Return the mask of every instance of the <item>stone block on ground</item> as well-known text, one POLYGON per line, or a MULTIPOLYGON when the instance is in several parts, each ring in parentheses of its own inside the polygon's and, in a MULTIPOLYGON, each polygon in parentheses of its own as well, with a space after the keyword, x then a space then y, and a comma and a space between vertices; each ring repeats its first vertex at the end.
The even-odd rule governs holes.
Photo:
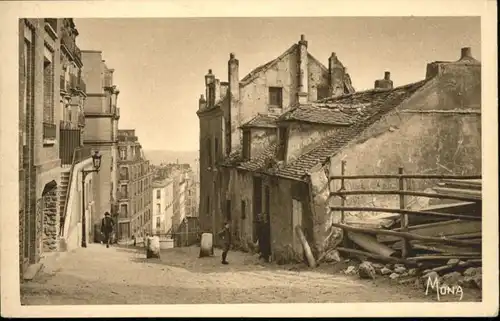
POLYGON ((199 257, 207 257, 213 255, 213 240, 212 233, 203 233, 201 237, 199 257))
POLYGON ((155 237, 147 237, 145 241, 146 249, 146 257, 149 258, 160 258, 160 241, 158 236, 153 236, 155 237))
POLYGON ((448 273, 442 276, 442 282, 450 286, 452 286, 457 285, 462 276, 460 273, 455 271, 455 272, 448 273))
POLYGON ((38 263, 35 264, 32 264, 28 266, 28 268, 24 271, 23 275, 23 279, 28 281, 33 279, 42 268, 44 264, 38 263))
POLYGON ((364 261, 366 262, 361 263, 358 269, 358 275, 361 277, 359 278, 368 279, 375 279, 376 277, 376 273, 375 269, 370 262, 364 261))
POLYGON ((394 271, 396 273, 401 274, 407 271, 405 267, 403 266, 395 266, 394 271))
POLYGON ((463 272, 464 276, 474 276, 480 274, 482 274, 482 268, 480 267, 471 267, 467 269, 463 272))
POLYGON ((394 272, 390 269, 384 266, 381 270, 380 268, 380 274, 383 275, 389 275, 393 273, 394 272))
POLYGON ((356 267, 354 266, 349 266, 345 271, 344 269, 344 274, 349 275, 355 274, 357 271, 356 272, 356 267))

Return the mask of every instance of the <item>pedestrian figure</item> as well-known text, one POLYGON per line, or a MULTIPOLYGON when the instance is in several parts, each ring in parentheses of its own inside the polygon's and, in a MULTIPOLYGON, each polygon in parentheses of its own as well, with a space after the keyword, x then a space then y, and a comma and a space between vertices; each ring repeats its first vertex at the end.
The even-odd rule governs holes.
POLYGON ((262 214, 261 216, 260 214, 260 221, 258 224, 258 239, 260 254, 259 259, 263 258, 265 262, 269 262, 270 253, 269 224, 268 218, 266 214, 262 214))
POLYGON ((105 212, 104 217, 102 220, 101 225, 101 232, 104 236, 104 244, 105 242, 107 248, 109 248, 110 240, 111 233, 113 232, 114 223, 111 217, 109 212, 105 212))
POLYGON ((132 235, 133 243, 134 248, 136 245, 136 239, 135 235, 132 235))
POLYGON ((222 237, 223 241, 223 247, 222 260, 221 264, 229 264, 226 259, 230 247, 231 241, 231 237, 230 226, 229 221, 225 221, 224 227, 218 234, 219 237, 222 237))

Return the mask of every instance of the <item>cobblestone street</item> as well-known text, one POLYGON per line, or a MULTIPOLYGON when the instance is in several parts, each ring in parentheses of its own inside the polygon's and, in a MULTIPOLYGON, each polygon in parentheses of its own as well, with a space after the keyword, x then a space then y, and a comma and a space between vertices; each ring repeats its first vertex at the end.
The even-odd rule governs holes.
POLYGON ((283 303, 290 302, 313 303, 342 302, 415 302, 436 300, 433 295, 426 296, 424 291, 389 283, 381 279, 370 281, 361 280, 356 276, 347 276, 339 273, 332 274, 332 265, 325 264, 312 272, 305 267, 293 268, 271 264, 265 265, 259 264, 255 257, 249 254, 238 252, 229 252, 230 265, 224 266, 220 264, 220 250, 216 250, 215 257, 198 259, 199 247, 177 248, 162 251, 162 260, 146 260, 144 249, 112 247, 108 249, 99 244, 90 244, 88 248, 74 251, 46 261, 45 266, 35 279, 22 285, 21 296, 22 304, 30 305, 65 304, 164 304, 215 303, 283 303))

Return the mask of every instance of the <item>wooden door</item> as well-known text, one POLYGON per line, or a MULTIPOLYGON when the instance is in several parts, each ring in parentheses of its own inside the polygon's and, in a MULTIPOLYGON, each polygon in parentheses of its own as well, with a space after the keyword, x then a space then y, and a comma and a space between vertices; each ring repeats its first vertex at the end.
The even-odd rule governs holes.
POLYGON ((297 225, 298 226, 302 227, 302 203, 296 199, 292 199, 292 219, 293 241, 293 247, 295 252, 301 256, 302 256, 303 252, 302 246, 299 238, 295 230, 297 225))

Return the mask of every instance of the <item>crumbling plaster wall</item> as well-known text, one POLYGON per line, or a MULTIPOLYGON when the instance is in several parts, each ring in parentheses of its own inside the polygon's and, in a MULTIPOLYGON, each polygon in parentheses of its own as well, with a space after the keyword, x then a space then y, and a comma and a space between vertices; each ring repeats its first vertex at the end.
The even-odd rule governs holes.
MULTIPOLYGON (((315 240, 318 245, 329 234, 331 221, 340 221, 340 212, 329 213, 327 201, 328 188, 324 189, 326 182, 325 172, 329 171, 331 175, 341 175, 341 161, 346 161, 346 175, 391 174, 398 174, 398 167, 403 167, 405 173, 436 174, 477 175, 481 173, 481 151, 480 74, 476 69, 467 74, 459 68, 457 74, 451 67, 448 72, 432 80, 402 104, 366 130, 330 160, 324 168, 317 167, 311 176, 314 181, 315 240)), ((399 196, 364 196, 348 196, 345 206, 369 206, 399 208, 399 196)), ((346 190, 364 190, 368 189, 389 190, 399 189, 397 179, 387 180, 363 179, 365 180, 346 180, 345 185, 346 190)), ((414 180, 406 182, 407 188, 413 190, 423 190, 436 184, 436 180, 414 180)), ((353 215, 361 218, 374 213, 351 213, 346 213, 346 217, 353 215)), ((337 180, 330 185, 331 190, 339 190, 341 181, 337 180)), ((340 197, 330 199, 330 205, 340 206, 340 197)), ((415 202, 415 198, 407 197, 407 203, 410 207, 415 202)))

